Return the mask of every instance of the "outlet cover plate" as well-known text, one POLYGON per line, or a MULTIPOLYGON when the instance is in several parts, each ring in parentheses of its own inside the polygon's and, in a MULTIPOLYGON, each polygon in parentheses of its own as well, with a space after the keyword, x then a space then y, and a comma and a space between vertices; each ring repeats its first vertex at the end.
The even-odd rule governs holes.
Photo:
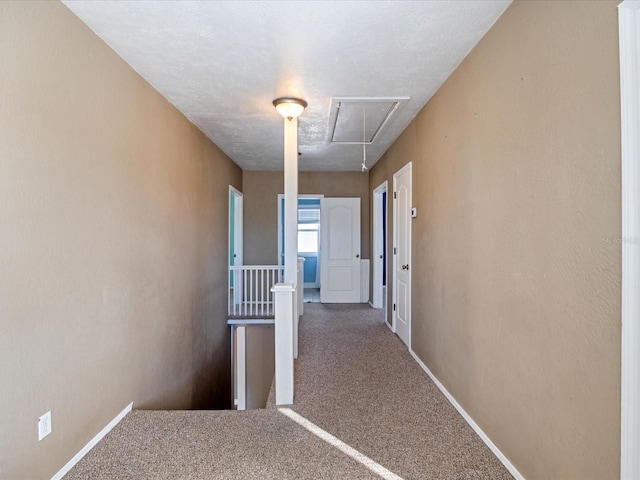
POLYGON ((51 411, 48 412, 41 416, 38 421, 38 438, 40 442, 44 438, 51 433, 52 428, 51 427, 51 411))

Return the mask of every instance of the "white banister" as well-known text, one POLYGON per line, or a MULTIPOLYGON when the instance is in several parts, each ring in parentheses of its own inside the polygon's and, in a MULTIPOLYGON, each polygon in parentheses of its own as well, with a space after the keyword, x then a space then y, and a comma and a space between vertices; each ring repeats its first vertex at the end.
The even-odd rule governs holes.
POLYGON ((294 390, 294 326, 295 322, 294 318, 297 308, 296 288, 295 284, 288 284, 280 283, 273 287, 275 306, 275 399, 276 405, 288 405, 293 404, 294 390))

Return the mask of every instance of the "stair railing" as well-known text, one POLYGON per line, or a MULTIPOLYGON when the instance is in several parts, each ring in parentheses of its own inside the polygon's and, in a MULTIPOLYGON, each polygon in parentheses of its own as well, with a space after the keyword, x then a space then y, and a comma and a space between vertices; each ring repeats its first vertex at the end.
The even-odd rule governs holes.
POLYGON ((243 265, 239 266, 229 266, 228 295, 228 317, 261 318, 272 318, 274 314, 274 305, 272 287, 282 281, 284 267, 275 265, 243 265))

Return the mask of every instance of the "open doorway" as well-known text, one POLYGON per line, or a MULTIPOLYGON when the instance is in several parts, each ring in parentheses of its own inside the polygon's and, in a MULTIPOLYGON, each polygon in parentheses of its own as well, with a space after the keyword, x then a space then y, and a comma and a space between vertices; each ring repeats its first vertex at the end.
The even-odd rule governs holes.
POLYGON ((379 309, 382 308, 385 312, 385 320, 390 327, 386 313, 387 305, 387 215, 387 194, 388 182, 386 181, 373 190, 373 245, 372 300, 371 304, 373 308, 379 309))
MULTIPOLYGON (((320 201, 323 195, 317 194, 313 195, 299 195, 298 200, 298 256, 305 259, 303 276, 304 280, 304 303, 320 302, 320 237, 321 233, 320 216, 320 201)), ((278 194, 278 257, 279 265, 284 265, 284 195, 278 194)))
MULTIPOLYGON (((228 222, 229 228, 229 266, 238 266, 243 265, 243 194, 238 190, 229 185, 229 218, 228 222)), ((229 274, 230 300, 233 299, 233 304, 240 304, 242 296, 242 283, 234 281, 234 273, 230 269, 229 274)))

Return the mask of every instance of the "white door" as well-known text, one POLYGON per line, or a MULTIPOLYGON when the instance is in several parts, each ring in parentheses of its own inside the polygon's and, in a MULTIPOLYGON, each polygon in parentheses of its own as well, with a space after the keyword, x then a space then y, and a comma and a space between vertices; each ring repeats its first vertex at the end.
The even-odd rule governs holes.
POLYGON ((393 297, 394 301, 393 310, 394 325, 396 333, 410 349, 411 343, 411 219, 411 162, 394 174, 393 180, 394 236, 394 260, 393 297))
POLYGON ((321 198, 321 280, 320 298, 322 303, 360 303, 360 198, 321 198))

